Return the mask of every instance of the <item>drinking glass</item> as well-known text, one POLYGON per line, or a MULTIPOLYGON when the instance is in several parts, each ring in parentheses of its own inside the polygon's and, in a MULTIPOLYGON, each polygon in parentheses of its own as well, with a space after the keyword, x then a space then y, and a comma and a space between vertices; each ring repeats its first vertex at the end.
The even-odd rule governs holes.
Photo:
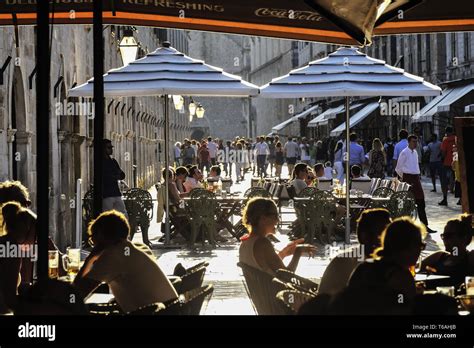
POLYGON ((452 297, 456 296, 455 295, 455 288, 452 286, 446 286, 442 287, 436 287, 436 289, 437 293, 445 295, 452 297))
POLYGON ((80 267, 80 249, 71 248, 67 248, 67 253, 63 256, 62 260, 64 269, 67 271, 68 277, 73 280, 79 271, 80 267))
POLYGON ((469 295, 474 296, 474 277, 469 276, 465 278, 466 288, 466 295, 469 295))
POLYGON ((51 250, 53 251, 48 251, 48 270, 49 278, 54 279, 58 278, 58 274, 59 274, 58 270, 59 262, 59 252, 56 250, 51 250))

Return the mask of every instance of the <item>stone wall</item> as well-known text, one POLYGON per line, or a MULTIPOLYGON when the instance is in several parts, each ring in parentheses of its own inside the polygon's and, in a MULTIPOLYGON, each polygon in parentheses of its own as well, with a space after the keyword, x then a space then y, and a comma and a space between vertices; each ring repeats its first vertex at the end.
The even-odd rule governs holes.
MULTIPOLYGON (((36 210, 36 141, 35 134, 37 118, 50 124, 50 232, 62 249, 70 244, 73 237, 75 208, 73 204, 77 179, 82 179, 83 191, 87 191, 93 180, 93 116, 84 110, 77 112, 65 112, 68 105, 85 105, 83 98, 67 98, 67 91, 75 84, 79 85, 91 78, 93 73, 93 43, 91 26, 54 26, 51 48, 51 80, 50 97, 51 115, 36 115, 35 80, 33 76, 31 90, 29 78, 35 68, 35 30, 33 26, 19 26, 18 48, 16 48, 13 27, 2 27, 0 31, 0 61, 2 65, 10 55, 13 59, 4 74, 4 83, 0 87, 0 180, 15 179, 21 180, 29 189, 33 203, 32 210, 36 210)), ((159 170, 164 158, 162 100, 158 97, 141 98, 119 98, 105 101, 106 111, 105 137, 111 139, 114 145, 114 155, 126 174, 125 182, 131 187, 137 184, 145 189, 160 180, 159 170)), ((104 28, 105 48, 104 70, 120 67, 122 63, 118 47, 118 40, 123 33, 123 27, 109 26, 104 28)), ((133 34, 141 44, 142 55, 157 48, 160 44, 156 28, 140 28, 133 34)), ((189 134, 188 119, 172 110, 171 144, 189 134)))

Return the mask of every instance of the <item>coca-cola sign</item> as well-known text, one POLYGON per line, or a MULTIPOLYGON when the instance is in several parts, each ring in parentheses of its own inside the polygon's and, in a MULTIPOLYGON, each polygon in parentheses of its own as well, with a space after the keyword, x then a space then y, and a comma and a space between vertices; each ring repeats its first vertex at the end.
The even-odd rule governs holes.
POLYGON ((310 11, 305 11, 286 9, 264 8, 260 8, 255 11, 255 15, 259 17, 271 17, 285 19, 290 19, 312 21, 321 21, 323 18, 319 13, 310 11))

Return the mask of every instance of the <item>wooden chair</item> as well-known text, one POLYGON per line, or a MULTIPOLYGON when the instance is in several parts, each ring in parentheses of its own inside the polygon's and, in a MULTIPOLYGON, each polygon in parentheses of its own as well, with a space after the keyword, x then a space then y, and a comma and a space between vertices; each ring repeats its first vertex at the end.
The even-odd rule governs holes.
POLYGON ((212 284, 210 284, 205 286, 194 289, 183 293, 178 296, 178 298, 164 303, 166 307, 165 309, 158 312, 159 315, 199 315, 203 304, 205 300, 209 300, 212 295, 214 289, 212 284))
POLYGON ((285 312, 281 306, 277 303, 276 296, 277 292, 282 288, 275 283, 273 283, 273 276, 267 273, 250 266, 241 262, 240 261, 237 265, 241 268, 244 276, 247 292, 256 310, 259 315, 278 315, 285 314, 285 312))
POLYGON ((279 269, 276 273, 277 278, 284 282, 290 283, 297 290, 313 294, 317 294, 318 289, 319 285, 316 283, 306 278, 302 277, 298 275, 293 272, 286 269, 279 269))
POLYGON ((159 315, 161 311, 166 310, 166 306, 162 303, 158 302, 152 304, 141 307, 131 312, 127 313, 127 315, 159 315))

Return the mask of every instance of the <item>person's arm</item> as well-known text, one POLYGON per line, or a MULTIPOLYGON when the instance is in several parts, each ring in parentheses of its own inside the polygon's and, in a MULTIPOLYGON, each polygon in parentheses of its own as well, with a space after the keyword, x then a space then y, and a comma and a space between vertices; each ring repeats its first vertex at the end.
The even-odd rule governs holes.
POLYGON ((361 146, 360 145, 360 149, 359 156, 360 162, 363 166, 364 165, 366 161, 364 148, 361 146))
POLYGON ((102 283, 99 281, 91 278, 87 276, 90 272, 92 268, 94 263, 98 260, 103 251, 101 247, 96 246, 94 248, 86 259, 82 267, 79 271, 74 280, 74 285, 83 298, 86 298, 102 283))
POLYGON ((428 273, 436 273, 437 271, 437 264, 442 256, 444 254, 448 254, 444 251, 439 251, 433 253, 422 260, 420 269, 421 271, 425 271, 428 273))
POLYGON ((17 299, 17 295, 18 281, 20 273, 21 267, 21 258, 13 258, 9 257, 4 260, 5 267, 2 274, 0 276, 1 281, 0 286, 0 290, 3 290, 4 300, 5 304, 9 309, 13 309, 16 303, 17 299))
POLYGON ((403 181, 403 168, 406 160, 405 157, 404 153, 403 152, 398 156, 398 160, 396 161, 396 165, 395 170, 397 173, 402 179, 403 181))
POLYGON ((116 171, 116 176, 117 180, 124 180, 125 178, 125 174, 121 169, 118 163, 114 158, 113 160, 116 167, 117 173, 116 171))

